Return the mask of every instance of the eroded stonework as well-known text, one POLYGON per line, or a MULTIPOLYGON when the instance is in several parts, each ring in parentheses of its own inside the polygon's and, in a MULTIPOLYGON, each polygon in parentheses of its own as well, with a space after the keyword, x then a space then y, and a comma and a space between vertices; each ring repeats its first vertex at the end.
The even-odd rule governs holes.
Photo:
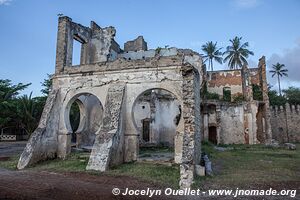
MULTIPOLYGON (((86 170, 106 171, 111 167, 126 162, 138 161, 140 147, 166 145, 174 148, 174 162, 180 165, 180 188, 190 187, 193 181, 196 169, 200 169, 201 147, 201 140, 207 140, 217 144, 245 144, 268 143, 272 137, 267 83, 265 57, 260 58, 257 68, 249 68, 245 66, 238 70, 227 70, 207 72, 200 55, 192 50, 172 48, 147 49, 147 44, 141 36, 134 40, 126 42, 123 51, 114 39, 116 31, 113 27, 102 28, 92 21, 89 28, 73 22, 70 17, 59 17, 58 29, 55 73, 52 78, 52 90, 48 97, 38 128, 32 134, 18 164, 18 170, 43 160, 56 157, 65 158, 71 151, 73 144, 78 148, 92 148, 91 153, 86 170), (80 120, 77 130, 73 130, 70 121, 70 113, 71 107, 74 102, 79 106, 80 120), (80 65, 72 65, 73 44, 74 40, 81 43, 80 65)), ((298 112, 298 109, 291 108, 292 112, 298 112)), ((280 119, 284 116, 277 112, 280 119)), ((294 119, 285 118, 290 121, 294 119)))
MULTIPOLYGON (((173 140, 170 144, 174 145, 174 161, 181 166, 181 179, 180 184, 182 188, 191 186, 194 174, 194 165, 200 165, 200 106, 200 92, 199 88, 202 83, 203 72, 201 55, 189 50, 182 50, 174 48, 166 48, 159 51, 153 50, 147 50, 147 44, 142 37, 126 43, 125 53, 114 40, 115 31, 114 27, 101 28, 95 22, 91 22, 91 27, 86 27, 73 22, 69 17, 59 17, 56 60, 56 69, 52 79, 53 86, 49 96, 38 128, 32 135, 19 161, 18 168, 22 169, 43 160, 56 157, 64 158, 70 153, 74 134, 77 138, 76 147, 83 147, 90 145, 90 141, 94 139, 90 158, 86 169, 103 171, 107 170, 112 166, 137 160, 139 151, 141 132, 135 125, 135 121, 132 112, 138 98, 147 91, 153 92, 158 89, 168 91, 176 100, 180 115, 176 114, 177 124, 174 128, 173 140), (69 114, 74 101, 79 105, 80 121, 77 131, 72 130, 69 114), (73 43, 74 39, 81 43, 81 54, 80 65, 72 66, 73 43), (93 102, 99 102, 97 107, 93 102)), ((168 108, 170 104, 162 104, 168 108)))

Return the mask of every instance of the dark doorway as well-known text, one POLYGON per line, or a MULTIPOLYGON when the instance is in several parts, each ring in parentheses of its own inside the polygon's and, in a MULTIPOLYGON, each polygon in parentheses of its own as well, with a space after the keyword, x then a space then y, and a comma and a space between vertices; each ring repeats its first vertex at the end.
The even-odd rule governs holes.
POLYGON ((77 101, 75 100, 71 106, 69 115, 71 128, 72 128, 71 141, 72 143, 76 143, 77 142, 76 133, 76 132, 78 129, 80 121, 80 111, 79 106, 77 101))
POLYGON ((217 144, 217 130, 215 126, 210 126, 209 129, 209 141, 213 143, 213 144, 217 144))
POLYGON ((150 128, 150 119, 146 118, 147 119, 143 119, 142 122, 143 135, 143 139, 145 142, 149 142, 150 128))

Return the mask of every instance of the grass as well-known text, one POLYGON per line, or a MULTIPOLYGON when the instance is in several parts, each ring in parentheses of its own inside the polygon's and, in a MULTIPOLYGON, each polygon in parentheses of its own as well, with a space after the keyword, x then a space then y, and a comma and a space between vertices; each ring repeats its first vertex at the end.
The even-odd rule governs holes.
POLYGON ((16 167, 18 162, 19 156, 12 156, 14 157, 10 157, 8 160, 4 161, 0 161, 0 168, 3 168, 12 170, 16 170, 16 167))
POLYGON ((300 181, 300 175, 299 169, 300 163, 300 146, 298 143, 296 151, 281 149, 270 148, 263 145, 229 145, 224 147, 231 147, 231 150, 220 152, 215 150, 212 145, 207 143, 203 145, 203 149, 209 156, 216 169, 215 171, 215 175, 211 177, 197 177, 194 186, 198 188, 210 188, 214 185, 218 187, 221 186, 226 187, 249 187, 249 185, 267 184, 271 182, 277 182, 300 181))
MULTIPOLYGON (((277 182, 300 181, 300 173, 299 169, 300 163, 300 144, 297 145, 297 151, 270 148, 263 145, 223 145, 223 147, 230 147, 231 150, 221 152, 214 149, 213 145, 205 142, 202 146, 203 150, 208 154, 211 160, 214 171, 214 176, 210 177, 196 177, 193 187, 203 189, 234 187, 243 187, 254 186, 258 184, 273 182, 277 182)), ((163 185, 167 185, 176 188, 179 182, 179 167, 176 165, 171 167, 163 165, 136 163, 127 163, 114 168, 104 173, 92 172, 88 172, 85 170, 88 160, 88 155, 80 153, 72 153, 64 160, 56 159, 38 163, 27 170, 38 170, 60 172, 80 172, 98 175, 121 176, 127 176, 134 177, 163 185)), ((7 161, 0 161, 0 168, 16 169, 18 157, 13 157, 7 161)), ((154 151, 146 150, 142 152, 146 154, 154 151)), ((168 152, 169 148, 164 150, 168 152)))
POLYGON ((113 175, 121 175, 130 176, 142 179, 143 180, 150 181, 159 184, 167 185, 176 188, 178 187, 179 177, 179 166, 177 165, 171 167, 169 166, 161 165, 138 163, 131 163, 127 164, 124 164, 117 167, 107 172, 106 174, 113 175))

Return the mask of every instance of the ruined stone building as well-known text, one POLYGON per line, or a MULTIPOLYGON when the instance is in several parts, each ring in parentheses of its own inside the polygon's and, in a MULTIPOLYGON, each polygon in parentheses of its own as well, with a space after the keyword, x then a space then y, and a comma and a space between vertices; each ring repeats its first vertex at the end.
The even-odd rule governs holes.
POLYGON ((204 77, 203 97, 201 102, 203 129, 203 139, 208 140, 216 144, 252 144, 265 143, 271 140, 271 132, 270 115, 269 102, 266 78, 266 68, 265 59, 263 56, 260 60, 257 68, 249 68, 243 65, 242 69, 234 70, 211 71, 206 73, 206 77, 204 77))
POLYGON ((76 135, 76 147, 92 146, 92 151, 86 169, 104 171, 113 166, 126 162, 136 161, 138 157, 140 144, 151 143, 152 145, 161 144, 174 147, 174 162, 180 164, 180 187, 189 187, 193 179, 195 166, 200 165, 200 92, 199 88, 202 83, 203 72, 201 56, 193 51, 173 48, 166 49, 148 50, 143 37, 139 37, 135 40, 126 42, 122 50, 114 38, 116 32, 113 27, 101 28, 94 22, 88 27, 75 23, 68 17, 59 17, 58 27, 55 73, 52 78, 53 85, 42 114, 38 127, 32 134, 20 158, 18 165, 19 169, 46 159, 58 157, 64 159, 71 151, 73 131, 76 135), (71 126, 70 119, 70 108, 74 102, 79 105, 80 119, 78 129, 74 131, 71 126), (73 47, 75 41, 81 43, 80 65, 72 65, 73 47))
POLYGON ((19 170, 43 160, 56 157, 64 158, 70 153, 72 144, 79 148, 91 146, 92 150, 86 169, 104 171, 113 166, 126 162, 136 161, 139 157, 139 148, 150 146, 166 146, 174 149, 174 162, 180 165, 180 187, 189 187, 193 180, 195 168, 200 164, 201 140, 209 140, 214 143, 218 144, 222 143, 227 144, 236 143, 249 144, 264 143, 271 139, 270 111, 267 90, 265 57, 260 58, 258 67, 249 69, 246 65, 240 70, 230 70, 206 72, 201 56, 192 50, 172 48, 147 49, 147 44, 141 36, 134 40, 126 42, 123 49, 114 39, 116 32, 115 28, 111 27, 102 28, 94 22, 88 27, 75 23, 68 17, 60 17, 58 24, 56 59, 55 73, 52 78, 53 85, 42 114, 38 127, 31 136, 26 147, 19 160, 18 166, 19 170), (79 124, 76 130, 72 129, 70 118, 70 109, 74 103, 78 105, 80 114, 79 124), (73 65, 72 60, 74 42, 79 42, 81 47, 79 65, 73 65))

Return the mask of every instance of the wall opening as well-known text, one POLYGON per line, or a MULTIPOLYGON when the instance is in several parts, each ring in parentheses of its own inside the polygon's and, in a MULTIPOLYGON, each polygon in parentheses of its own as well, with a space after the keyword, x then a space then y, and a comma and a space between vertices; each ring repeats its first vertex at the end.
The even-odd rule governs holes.
POLYGON ((143 141, 148 142, 150 141, 150 119, 148 118, 144 119, 142 121, 142 127, 143 125, 142 129, 143 141))
POLYGON ((231 102, 231 88, 229 87, 224 87, 223 90, 223 99, 224 101, 228 101, 231 102))
POLYGON ((76 144, 76 132, 79 126, 80 120, 80 113, 79 104, 78 106, 79 102, 78 101, 74 101, 71 106, 69 115, 71 128, 72 128, 71 138, 71 142, 75 144, 76 144))
POLYGON ((78 41, 75 39, 73 39, 73 43, 72 58, 72 66, 75 65, 80 65, 81 61, 80 63, 81 59, 81 53, 82 43, 78 41))
POLYGON ((257 132, 256 136, 258 141, 261 143, 264 143, 265 137, 265 129, 264 114, 263 116, 264 110, 264 106, 265 105, 261 104, 258 106, 258 110, 256 116, 257 132))
POLYGON ((66 126, 69 131, 72 135, 72 139, 73 145, 79 148, 87 147, 91 148, 93 144, 95 139, 96 133, 100 128, 102 121, 103 111, 103 107, 101 103, 97 97, 93 95, 88 93, 87 93, 77 95, 70 100, 67 106, 66 113, 66 126))
POLYGON ((217 128, 214 126, 210 126, 209 129, 209 138, 208 138, 211 143, 216 144, 217 144, 217 128))
POLYGON ((166 90, 162 89, 151 89, 144 92, 138 96, 134 103, 133 108, 133 120, 139 135, 140 158, 145 160, 148 156, 161 155, 158 157, 152 159, 166 159, 174 160, 174 143, 177 125, 179 124, 181 117, 181 107, 176 97, 170 92, 166 90), (144 154, 148 155, 146 158, 144 154))

